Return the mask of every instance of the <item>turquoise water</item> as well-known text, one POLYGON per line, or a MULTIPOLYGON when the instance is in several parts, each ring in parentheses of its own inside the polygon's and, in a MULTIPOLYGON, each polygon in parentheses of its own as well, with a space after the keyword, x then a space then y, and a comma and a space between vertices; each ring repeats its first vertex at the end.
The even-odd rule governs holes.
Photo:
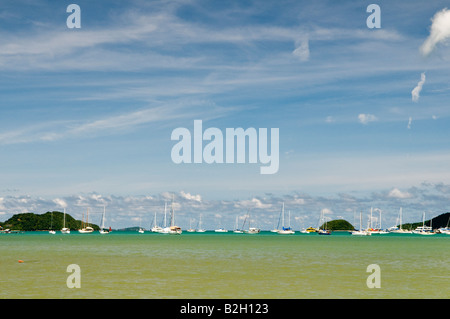
POLYGON ((0 292, 0 298, 191 298, 199 299, 214 298, 281 298, 285 299, 316 298, 450 298, 450 235, 423 236, 411 234, 374 235, 366 237, 355 237, 345 233, 333 233, 330 237, 311 234, 282 235, 266 232, 254 235, 227 233, 184 233, 180 235, 166 235, 153 233, 113 232, 107 235, 70 233, 51 235, 45 232, 30 232, 19 234, 1 234, 0 280, 3 288, 0 292), (371 273, 367 272, 367 265, 376 264, 380 267, 380 288, 368 288, 366 281, 371 273), (66 282, 71 273, 67 271, 67 265, 75 264, 80 267, 80 288, 68 288, 66 282))

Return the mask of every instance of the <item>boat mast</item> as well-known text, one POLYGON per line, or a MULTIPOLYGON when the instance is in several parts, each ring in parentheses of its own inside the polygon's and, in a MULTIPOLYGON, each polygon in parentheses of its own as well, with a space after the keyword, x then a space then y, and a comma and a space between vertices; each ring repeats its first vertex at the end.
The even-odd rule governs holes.
POLYGON ((290 211, 288 211, 288 228, 291 229, 290 220, 290 211))
POLYGON ((379 208, 379 229, 381 230, 382 229, 381 222, 381 211, 379 208))
POLYGON ((370 220, 370 229, 373 229, 372 222, 372 217, 373 207, 371 207, 370 220))
POLYGON ((362 212, 360 212, 360 231, 362 231, 362 212))
POLYGON ((165 200, 164 213, 164 227, 167 227, 167 203, 165 200))
POLYGON ((173 197, 171 207, 171 226, 175 226, 174 213, 174 194, 173 197))
POLYGON ((105 207, 104 205, 104 210, 102 218, 102 222, 101 229, 102 231, 104 229, 104 225, 105 213, 105 207))

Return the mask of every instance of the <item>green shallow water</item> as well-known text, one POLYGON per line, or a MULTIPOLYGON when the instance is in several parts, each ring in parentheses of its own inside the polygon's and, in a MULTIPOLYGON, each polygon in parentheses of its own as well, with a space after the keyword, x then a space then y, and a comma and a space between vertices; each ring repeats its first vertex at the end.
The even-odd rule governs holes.
POLYGON ((233 299, 250 298, 254 299, 273 298, 291 299, 314 298, 450 298, 450 235, 423 236, 417 235, 375 235, 368 237, 354 237, 344 233, 333 233, 330 237, 313 234, 279 235, 268 232, 255 235, 226 233, 184 233, 180 235, 145 234, 116 232, 107 235, 74 233, 53 235, 43 232, 32 232, 21 234, 0 234, 0 279, 1 285, 0 298, 187 298, 199 299, 214 298, 233 299), (71 264, 78 264, 81 270, 81 288, 68 288, 66 282, 68 275, 67 266, 71 264), (366 280, 369 275, 366 271, 369 264, 380 265, 381 288, 367 288, 366 280))

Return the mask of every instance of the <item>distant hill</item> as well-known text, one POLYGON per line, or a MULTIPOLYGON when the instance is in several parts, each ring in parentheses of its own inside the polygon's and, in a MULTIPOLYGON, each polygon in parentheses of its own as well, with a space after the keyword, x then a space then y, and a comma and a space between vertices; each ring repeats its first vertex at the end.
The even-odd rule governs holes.
POLYGON ((334 220, 327 222, 326 226, 325 228, 325 224, 322 225, 318 228, 324 229, 333 230, 331 231, 344 230, 354 230, 354 226, 347 221, 342 219, 337 219, 339 220, 334 220))
MULTIPOLYGON (((64 213, 56 211, 51 212, 47 212, 43 214, 27 213, 16 214, 4 222, 0 223, 0 227, 6 229, 26 231, 54 230, 60 230, 63 226, 64 213)), ((81 220, 77 220, 68 214, 66 214, 65 226, 72 230, 76 230, 81 228, 81 220)), ((94 224, 89 223, 95 230, 99 230, 99 226, 94 224)))

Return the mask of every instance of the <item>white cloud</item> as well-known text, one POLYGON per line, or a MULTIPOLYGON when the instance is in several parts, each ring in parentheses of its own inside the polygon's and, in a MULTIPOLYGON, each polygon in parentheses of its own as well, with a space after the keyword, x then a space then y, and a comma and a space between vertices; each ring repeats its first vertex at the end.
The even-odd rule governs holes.
POLYGON ((403 192, 398 189, 399 188, 394 188, 389 192, 388 196, 389 198, 393 198, 402 199, 410 198, 413 196, 408 192, 403 192))
POLYGON ((293 204, 298 205, 303 205, 305 204, 305 200, 302 198, 297 198, 293 200, 293 204))
POLYGON ((412 121, 412 117, 409 117, 407 128, 410 129, 411 127, 412 121))
POLYGON ((186 193, 183 191, 181 191, 180 194, 184 199, 200 202, 202 201, 202 199, 200 195, 191 195, 190 193, 186 193))
POLYGON ((67 202, 65 200, 58 198, 57 198, 52 201, 60 207, 63 208, 67 208, 67 202))
POLYGON ((260 199, 256 198, 252 198, 251 200, 241 200, 239 201, 234 205, 235 207, 250 208, 268 209, 272 208, 272 204, 270 203, 263 203, 260 199))
POLYGON ((450 38, 450 10, 444 7, 444 9, 436 13, 432 19, 432 24, 430 30, 430 34, 424 42, 420 48, 421 53, 425 56, 429 55, 435 48, 437 44, 445 41, 450 38))
POLYGON ((303 40, 296 43, 296 49, 291 53, 295 56, 301 61, 304 62, 309 60, 310 53, 309 48, 309 43, 308 39, 303 39, 303 40))
POLYGON ((369 122, 373 122, 378 120, 377 117, 371 114, 359 114, 358 117, 359 122, 363 124, 368 124, 369 122))
POLYGON ((336 120, 332 117, 334 116, 327 116, 325 120, 326 123, 334 123, 336 120))
POLYGON ((412 100, 413 102, 417 102, 419 99, 421 90, 422 90, 423 85, 425 82, 426 78, 425 73, 421 73, 421 79, 418 83, 416 87, 412 90, 411 94, 412 96, 412 100))

